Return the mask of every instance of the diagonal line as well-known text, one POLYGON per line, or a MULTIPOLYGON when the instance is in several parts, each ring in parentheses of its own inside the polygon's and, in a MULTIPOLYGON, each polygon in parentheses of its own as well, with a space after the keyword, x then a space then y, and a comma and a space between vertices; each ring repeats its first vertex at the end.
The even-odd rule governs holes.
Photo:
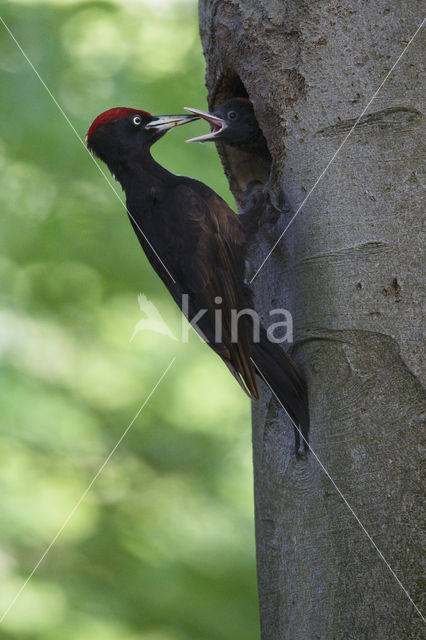
POLYGON ((414 602, 406 588, 405 588, 377 545, 344 495, 307 440, 299 427, 295 423, 267 381, 261 370, 251 356, 249 360, 251 360, 265 383, 271 391, 291 421, 297 431, 298 431, 304 442, 309 448, 324 472, 363 531, 401 588, 421 618, 424 623, 426 623, 426 621, 420 610, 414 602))
POLYGON ((123 206, 127 213, 155 255, 173 282, 174 284, 176 282, 172 275, 139 225, 128 209, 124 201, 105 172, 87 148, 68 116, 54 96, 36 68, 35 67, 10 29, 1 16, 0 17, 0 21, 3 25, 37 77, 64 118, 76 136, 78 140, 94 163, 106 181, 117 198, 123 206))
POLYGON ((125 430, 98 470, 93 478, 77 502, 48 546, 19 590, 14 597, 3 614, 0 619, 0 625, 7 615, 18 599, 28 583, 35 573, 71 519, 97 479, 100 475, 111 458, 140 414, 167 373, 176 360, 176 355, 171 361, 162 374, 125 430))
POLYGON ((369 101, 360 114, 352 127, 319 176, 305 198, 300 205, 284 229, 251 279, 250 284, 252 283, 283 237, 299 213, 314 191, 337 156, 372 103, 392 73, 404 55, 423 26, 426 18, 424 18, 397 59, 394 63, 369 101))

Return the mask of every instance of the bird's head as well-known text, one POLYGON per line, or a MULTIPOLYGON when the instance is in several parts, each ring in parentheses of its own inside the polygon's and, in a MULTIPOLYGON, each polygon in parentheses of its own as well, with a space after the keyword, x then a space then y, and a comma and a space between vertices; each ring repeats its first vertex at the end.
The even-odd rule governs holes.
POLYGON ((146 111, 132 108, 117 107, 105 111, 95 118, 90 127, 86 136, 86 142, 88 149, 106 163, 119 162, 135 155, 147 149, 164 135, 171 128, 185 124, 198 118, 196 115, 165 115, 155 116, 146 111))
POLYGON ((189 112, 206 120, 211 125, 211 132, 207 134, 187 140, 187 142, 196 142, 221 141, 234 146, 245 146, 255 141, 263 136, 255 116, 252 102, 246 98, 231 98, 223 103, 212 113, 210 113, 191 108, 184 108, 189 112))

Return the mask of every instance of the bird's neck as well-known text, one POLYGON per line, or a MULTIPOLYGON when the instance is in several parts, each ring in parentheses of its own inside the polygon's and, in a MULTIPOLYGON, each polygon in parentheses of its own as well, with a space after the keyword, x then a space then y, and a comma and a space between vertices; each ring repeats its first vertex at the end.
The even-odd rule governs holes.
POLYGON ((167 170, 154 160, 149 151, 143 153, 123 160, 107 163, 111 172, 121 185, 127 195, 136 188, 141 192, 152 187, 153 184, 168 181, 174 178, 173 174, 167 170))

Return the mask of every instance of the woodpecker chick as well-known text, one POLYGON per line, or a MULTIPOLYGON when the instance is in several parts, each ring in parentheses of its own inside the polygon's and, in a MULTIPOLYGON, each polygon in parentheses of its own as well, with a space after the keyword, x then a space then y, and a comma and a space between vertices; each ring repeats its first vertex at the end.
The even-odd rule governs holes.
POLYGON ((270 161, 270 156, 266 141, 257 121, 252 102, 247 98, 231 98, 223 103, 212 113, 202 111, 197 109, 189 108, 184 108, 189 112, 207 121, 211 126, 211 131, 210 133, 187 140, 187 142, 222 142, 230 146, 236 147, 242 150, 264 156, 270 161))

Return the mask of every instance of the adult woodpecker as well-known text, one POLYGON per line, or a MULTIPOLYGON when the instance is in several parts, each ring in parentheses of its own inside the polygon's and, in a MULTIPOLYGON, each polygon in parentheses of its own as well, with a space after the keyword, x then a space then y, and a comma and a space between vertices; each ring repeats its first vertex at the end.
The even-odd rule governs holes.
MULTIPOLYGON (((270 341, 264 328, 260 325, 258 342, 247 313, 239 318, 237 335, 233 331, 232 314, 253 309, 252 292, 244 281, 246 237, 243 227, 238 217, 219 196, 205 184, 187 177, 174 175, 156 162, 150 154, 151 146, 171 128, 189 122, 194 116, 154 116, 146 111, 127 108, 113 108, 99 115, 91 124, 86 138, 88 149, 105 162, 124 190, 129 218, 138 239, 148 259, 178 305, 190 321, 196 317, 198 330, 212 349, 219 355, 248 395, 253 398, 258 398, 256 374, 264 377, 306 439, 309 431, 309 416, 306 385, 296 365, 279 345, 270 341), (219 332, 216 323, 216 313, 220 304, 223 322, 219 332)), ((295 428, 296 453, 300 446, 299 430, 295 428)))

